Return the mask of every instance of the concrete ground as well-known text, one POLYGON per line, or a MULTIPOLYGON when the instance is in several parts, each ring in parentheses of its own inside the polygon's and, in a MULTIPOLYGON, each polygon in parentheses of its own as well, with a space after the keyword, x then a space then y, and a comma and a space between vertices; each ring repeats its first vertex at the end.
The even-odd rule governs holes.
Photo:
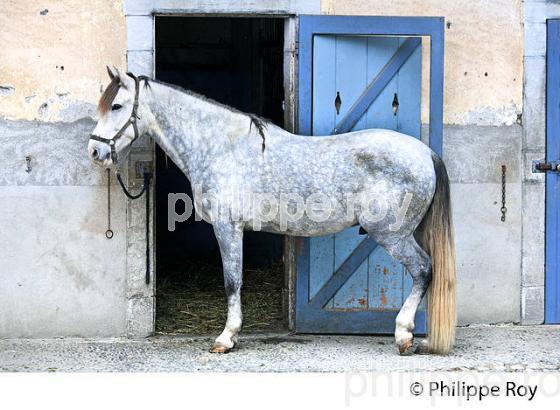
POLYGON ((79 339, 0 340, 0 371, 41 372, 47 371, 70 372, 214 372, 218 371, 265 372, 310 372, 373 371, 452 371, 473 370, 520 371, 528 369, 555 371, 560 370, 560 326, 477 326, 458 329, 456 346, 452 354, 447 357, 414 355, 409 357, 398 357, 392 338, 383 336, 332 336, 275 334, 271 335, 242 335, 239 346, 231 353, 224 355, 208 353, 213 338, 206 337, 158 336, 144 340, 110 339, 97 340, 79 339))

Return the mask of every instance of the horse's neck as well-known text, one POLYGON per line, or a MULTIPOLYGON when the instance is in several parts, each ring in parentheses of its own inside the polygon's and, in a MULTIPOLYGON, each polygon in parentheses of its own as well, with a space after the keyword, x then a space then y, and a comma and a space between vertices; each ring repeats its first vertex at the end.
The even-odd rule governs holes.
POLYGON ((150 97, 148 102, 153 118, 150 122, 150 133, 154 139, 166 153, 190 179, 191 183, 195 183, 199 172, 208 168, 212 161, 231 150, 232 145, 241 134, 247 133, 249 120, 247 116, 237 113, 193 95, 176 90, 163 84, 151 83, 150 97))

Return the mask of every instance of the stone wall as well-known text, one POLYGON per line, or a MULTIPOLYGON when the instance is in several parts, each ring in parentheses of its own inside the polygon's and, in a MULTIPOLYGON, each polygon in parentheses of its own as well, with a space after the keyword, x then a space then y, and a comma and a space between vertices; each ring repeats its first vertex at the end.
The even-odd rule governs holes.
POLYGON ((0 11, 0 69, 0 207, 0 272, 2 279, 0 290, 0 337, 87 336, 112 336, 125 334, 127 330, 126 199, 113 185, 112 223, 115 236, 111 241, 105 238, 107 220, 106 175, 102 169, 92 166, 86 152, 88 136, 94 127, 95 105, 107 80, 105 65, 125 66, 125 24, 121 1, 103 0, 84 2, 72 0, 35 2, 27 0, 6 1, 0 11), (30 157, 30 172, 26 171, 26 156, 30 157))

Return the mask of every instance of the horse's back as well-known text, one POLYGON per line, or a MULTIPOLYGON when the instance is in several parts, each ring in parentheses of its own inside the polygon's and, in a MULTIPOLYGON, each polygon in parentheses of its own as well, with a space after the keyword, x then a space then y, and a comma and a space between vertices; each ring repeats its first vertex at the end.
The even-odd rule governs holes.
POLYGON ((329 136, 300 136, 286 133, 269 145, 267 172, 280 182, 285 181, 287 186, 306 186, 315 188, 324 187, 325 182, 330 184, 331 189, 351 191, 359 190, 374 181, 387 181, 388 183, 400 185, 404 189, 414 189, 416 185, 427 185, 428 191, 433 190, 429 180, 434 180, 434 172, 431 149, 418 139, 395 131, 382 129, 371 129, 329 136))

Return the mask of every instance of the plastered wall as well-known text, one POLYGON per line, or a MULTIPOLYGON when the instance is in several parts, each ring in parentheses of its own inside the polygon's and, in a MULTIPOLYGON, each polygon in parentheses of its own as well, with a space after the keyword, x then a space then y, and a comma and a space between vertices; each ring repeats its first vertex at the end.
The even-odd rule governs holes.
POLYGON ((121 2, 109 0, 80 1, 76 0, 56 1, 4 0, 0 9, 0 222, 0 329, 0 337, 105 336, 125 335, 127 330, 126 200, 113 181, 112 226, 116 237, 106 240, 107 218, 106 175, 102 169, 92 165, 86 154, 88 135, 93 130, 96 103, 107 80, 105 65, 125 66, 126 48, 125 25, 121 2))
POLYGON ((3 0, 0 12, 0 69, 0 117, 12 120, 71 121, 95 114, 95 106, 100 95, 102 85, 107 84, 106 65, 125 67, 126 59, 126 48, 125 21, 120 0, 94 0, 90 1, 66 0, 37 2, 29 0, 3 0))

